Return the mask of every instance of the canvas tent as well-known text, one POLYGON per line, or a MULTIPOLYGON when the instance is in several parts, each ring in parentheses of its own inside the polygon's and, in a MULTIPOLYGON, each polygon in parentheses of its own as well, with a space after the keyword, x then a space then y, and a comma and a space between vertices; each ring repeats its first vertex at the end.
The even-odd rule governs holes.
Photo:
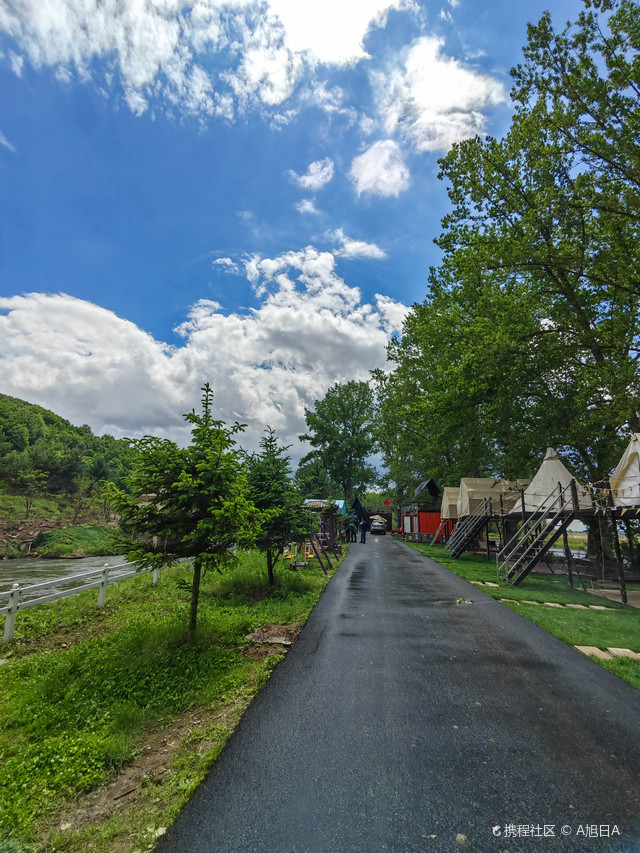
POLYGON ((640 433, 635 433, 631 438, 625 451, 610 479, 611 486, 614 491, 615 498, 614 502, 616 507, 633 507, 640 506, 640 433))
MULTIPOLYGON (((558 496, 558 483, 564 488, 568 486, 571 480, 575 479, 562 462, 554 448, 547 448, 545 456, 539 468, 524 493, 524 508, 526 513, 544 512, 553 500, 550 495, 558 496)), ((586 489, 576 481, 576 486, 578 498, 578 508, 583 509, 590 509, 592 505, 591 499, 586 489)), ((518 500, 513 508, 512 513, 522 511, 522 503, 518 500)))
POLYGON ((493 513, 499 513, 501 508, 500 497, 502 495, 502 508, 506 513, 512 509, 519 497, 519 490, 527 486, 530 481, 526 480, 507 481, 490 478, 462 478, 460 482, 459 498, 457 504, 458 519, 472 514, 482 503, 485 498, 490 498, 492 502, 493 513))
POLYGON ((440 514, 442 520, 454 520, 458 518, 457 504, 460 491, 459 487, 444 487, 440 514))

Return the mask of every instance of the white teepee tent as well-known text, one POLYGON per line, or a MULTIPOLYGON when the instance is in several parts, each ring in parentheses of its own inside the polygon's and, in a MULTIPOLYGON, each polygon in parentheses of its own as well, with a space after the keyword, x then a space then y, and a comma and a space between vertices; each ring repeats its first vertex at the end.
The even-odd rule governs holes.
MULTIPOLYGON (((545 456, 539 468, 524 493, 525 512, 529 513, 541 511, 545 511, 553 500, 550 495, 558 496, 558 483, 564 489, 574 478, 562 462, 553 448, 547 448, 545 456)), ((592 504, 588 491, 581 484, 576 481, 579 508, 584 509, 590 508, 592 504)), ((522 512, 522 501, 517 501, 512 512, 522 512)))
POLYGON ((441 518, 444 519, 454 520, 458 518, 457 505, 460 490, 459 487, 444 487, 441 508, 441 518))
POLYGON ((633 434, 625 451, 610 479, 611 486, 614 491, 614 501, 616 507, 631 507, 640 506, 640 433, 633 434))

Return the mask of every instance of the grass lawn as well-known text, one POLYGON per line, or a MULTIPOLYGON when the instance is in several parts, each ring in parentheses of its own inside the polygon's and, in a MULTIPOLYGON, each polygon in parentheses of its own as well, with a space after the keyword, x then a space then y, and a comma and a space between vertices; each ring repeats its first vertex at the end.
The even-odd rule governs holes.
POLYGON ((274 587, 268 587, 264 557, 257 552, 244 556, 238 569, 225 575, 207 574, 201 590, 196 639, 190 644, 185 641, 190 593, 180 586, 191 574, 186 565, 163 571, 155 588, 148 574, 108 587, 106 608, 97 610, 95 590, 17 613, 15 641, 0 648, 0 756, 0 849, 2 853, 32 851, 125 851, 148 849, 175 817, 215 759, 247 705, 284 654, 284 647, 250 642, 246 635, 270 623, 294 629, 305 621, 328 581, 314 560, 296 572, 279 563, 274 587))
MULTIPOLYGON (((640 609, 620 604, 582 591, 578 578, 574 577, 574 588, 570 586, 566 577, 541 574, 530 574, 520 587, 515 587, 501 579, 498 587, 481 586, 483 592, 497 599, 512 599, 504 604, 569 645, 593 646, 604 650, 609 647, 627 648, 640 653, 640 609), (598 605, 607 610, 584 610, 565 607, 560 608, 543 606, 544 602, 563 604, 598 605), (528 605, 525 601, 540 603, 528 605)), ((468 581, 497 584, 495 561, 488 562, 485 556, 465 554, 455 560, 445 553, 442 545, 406 544, 468 581)), ((602 660, 592 658, 640 690, 640 660, 624 659, 602 660)))

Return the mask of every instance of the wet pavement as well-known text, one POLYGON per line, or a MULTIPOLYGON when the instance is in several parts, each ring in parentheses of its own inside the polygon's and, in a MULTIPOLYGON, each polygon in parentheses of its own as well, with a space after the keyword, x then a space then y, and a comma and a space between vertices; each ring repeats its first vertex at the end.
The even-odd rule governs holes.
POLYGON ((382 851, 490 851, 640 851, 640 694, 615 676, 432 561, 389 537, 369 537, 365 546, 357 542, 327 588, 296 643, 249 708, 212 770, 155 849, 163 851, 210 853, 294 853, 382 851))

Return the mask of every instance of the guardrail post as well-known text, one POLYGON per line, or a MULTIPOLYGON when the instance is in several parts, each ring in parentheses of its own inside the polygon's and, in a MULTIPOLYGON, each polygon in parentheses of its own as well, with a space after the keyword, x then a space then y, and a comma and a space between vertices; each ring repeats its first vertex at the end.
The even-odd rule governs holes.
POLYGON ((8 611, 6 615, 4 629, 3 642, 10 642, 13 638, 16 618, 20 595, 20 591, 19 584, 15 583, 12 588, 9 598, 8 611))
POLYGON ((105 566, 105 567, 102 571, 102 578, 99 589, 99 593, 97 607, 100 609, 105 606, 106 596, 106 591, 108 579, 109 567, 105 566))

